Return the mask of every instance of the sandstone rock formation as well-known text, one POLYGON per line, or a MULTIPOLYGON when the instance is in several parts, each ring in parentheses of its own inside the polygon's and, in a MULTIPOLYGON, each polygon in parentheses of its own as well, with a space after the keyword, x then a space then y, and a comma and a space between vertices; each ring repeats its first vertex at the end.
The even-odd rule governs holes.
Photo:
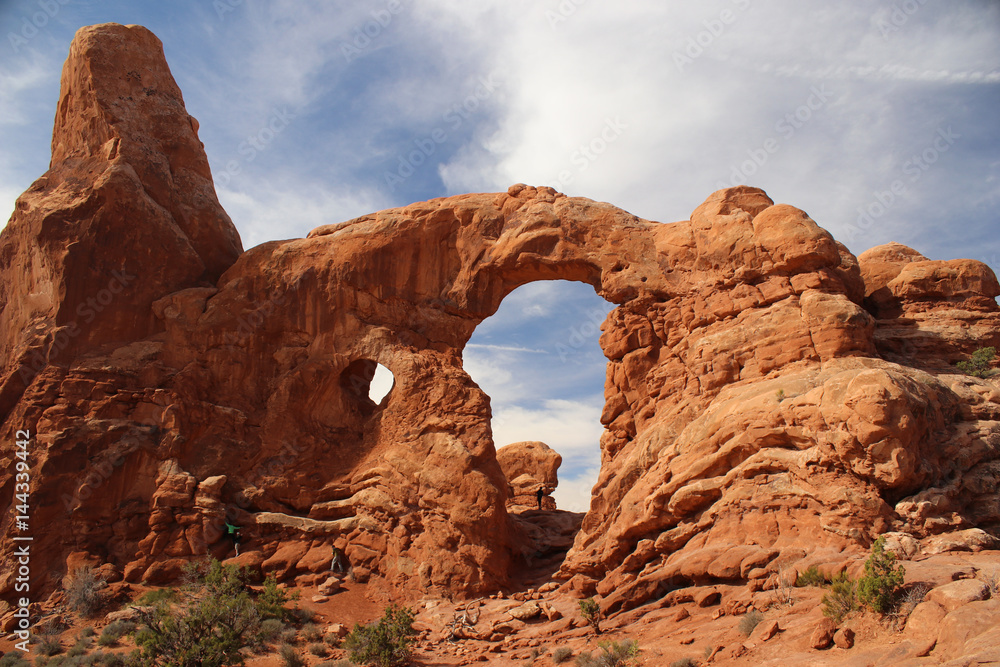
POLYGON ((542 509, 556 510, 556 504, 551 495, 558 484, 557 472, 563 458, 544 443, 535 441, 528 441, 510 444, 497 450, 497 460, 508 482, 509 490, 507 509, 513 511, 538 508, 537 493, 540 488, 543 492, 542 509))
MULTIPOLYGON (((559 574, 568 591, 601 594, 604 611, 618 611, 690 584, 769 582, 798 561, 842 566, 884 531, 903 532, 918 542, 973 528, 1000 535, 1000 396, 994 383, 954 374, 952 358, 996 339, 996 279, 986 266, 972 261, 934 263, 905 251, 866 254, 860 263, 804 212, 747 186, 718 191, 684 221, 660 225, 609 205, 521 184, 496 194, 471 194, 417 203, 318 228, 306 238, 266 243, 241 254, 234 229, 215 199, 204 154, 154 37, 142 28, 105 25, 81 30, 65 67, 50 170, 23 195, 3 235, 0 491, 12 499, 15 431, 31 431, 32 519, 39 591, 57 586, 74 552, 134 580, 167 581, 191 558, 232 555, 220 528, 225 520, 244 526, 244 560, 283 577, 315 576, 333 546, 344 550, 358 579, 371 579, 373 593, 473 595, 502 588, 531 547, 524 525, 507 514, 508 483, 492 441, 489 399, 462 368, 462 350, 477 326, 520 284, 557 278, 585 282, 616 306, 604 324, 601 345, 608 359, 601 475, 582 528, 559 574), (377 362, 393 371, 396 385, 377 406, 366 392, 377 362)), ((0 592, 13 588, 11 512, 2 520, 0 592)))

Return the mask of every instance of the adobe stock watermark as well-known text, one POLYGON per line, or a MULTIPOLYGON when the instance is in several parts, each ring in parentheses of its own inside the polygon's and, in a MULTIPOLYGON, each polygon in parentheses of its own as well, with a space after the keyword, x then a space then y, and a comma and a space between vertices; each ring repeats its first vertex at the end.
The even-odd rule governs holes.
MULTIPOLYGON (((683 48, 673 52, 673 61, 678 71, 683 73, 685 68, 699 58, 727 31, 728 27, 734 24, 739 16, 735 10, 727 8, 720 11, 717 17, 703 21, 704 30, 688 38, 683 48)), ((751 5, 751 0, 730 0, 738 11, 747 11, 751 5)))
POLYGON ((79 483, 72 494, 63 494, 61 499, 67 511, 71 512, 83 502, 92 497, 94 492, 106 483, 111 477, 114 471, 123 465, 126 459, 126 455, 132 452, 134 448, 124 453, 120 453, 114 456, 106 456, 95 462, 91 462, 83 475, 76 479, 79 483))
MULTIPOLYGON (((49 349, 50 355, 52 350, 61 351, 69 345, 71 341, 82 333, 80 323, 89 324, 115 300, 116 296, 123 292, 137 276, 124 271, 112 270, 112 276, 106 287, 89 296, 77 305, 75 312, 78 318, 59 328, 56 332, 49 349)), ((48 358, 36 349, 27 361, 27 365, 22 365, 19 374, 26 387, 48 363, 48 358)))
POLYGON ((249 337, 266 322, 269 317, 274 314, 275 309, 285 303, 286 299, 285 293, 276 290, 269 295, 268 299, 248 313, 237 318, 237 326, 235 331, 227 331, 223 336, 227 345, 238 345, 249 337))
POLYGON ((504 84, 505 69, 499 68, 484 76, 480 76, 476 88, 460 102, 455 104, 442 115, 442 124, 436 127, 424 136, 413 140, 414 148, 398 155, 396 171, 384 171, 384 181, 392 192, 408 179, 438 151, 438 147, 447 142, 453 133, 457 131, 479 110, 483 103, 490 99, 504 84))
POLYGON ((20 28, 17 32, 12 31, 8 33, 8 39, 15 54, 32 39, 58 14, 62 6, 68 5, 71 0, 38 0, 36 4, 41 10, 22 16, 20 28))
POLYGON ((574 325, 568 329, 565 343, 561 342, 556 344, 555 349, 559 356, 560 361, 565 363, 577 351, 600 334, 600 328, 607 316, 607 312, 600 308, 594 308, 585 313, 585 321, 578 326, 574 325))
POLYGON ((584 172, 597 160, 606 153, 610 146, 622 136, 629 125, 617 116, 613 119, 606 117, 604 125, 600 132, 587 142, 579 146, 570 157, 570 161, 576 170, 566 169, 560 170, 554 179, 555 187, 559 188, 572 183, 577 175, 584 172))
POLYGON ((243 5, 244 0, 213 0, 212 6, 215 10, 220 21, 225 19, 226 14, 230 13, 236 10, 236 8, 243 5))
POLYGON ((947 152, 961 136, 953 131, 950 127, 938 129, 934 138, 927 147, 918 153, 913 154, 901 167, 902 175, 908 178, 895 178, 886 189, 873 191, 872 200, 857 209, 857 218, 855 224, 848 225, 844 232, 848 242, 854 242, 862 232, 867 231, 908 193, 907 182, 914 185, 940 159, 941 155, 947 152))
POLYGON ((401 0, 388 0, 384 9, 370 11, 371 20, 366 21, 363 25, 355 27, 351 33, 351 41, 341 44, 341 53, 348 63, 362 56, 362 52, 370 47, 383 33, 389 27, 396 17, 404 11, 406 7, 401 0))
POLYGON ((224 170, 217 175, 217 185, 224 187, 228 186, 234 176, 239 175, 243 169, 243 164, 252 162, 258 155, 269 147, 280 133, 290 125, 290 120, 296 118, 296 113, 289 112, 286 108, 281 110, 274 109, 269 118, 258 131, 250 135, 237 146, 236 152, 241 157, 227 161, 224 170))
POLYGON ((891 34, 899 31, 909 20, 928 0, 901 0, 903 1, 894 3, 887 13, 881 12, 874 20, 875 25, 884 39, 888 39, 891 34))
POLYGON ((551 29, 556 30, 558 26, 567 21, 588 0, 561 0, 556 8, 556 11, 546 10, 545 15, 551 29))
POLYGON ((794 136, 797 131, 805 126, 829 101, 834 94, 823 84, 811 88, 804 102, 792 112, 786 114, 775 123, 774 130, 780 136, 766 138, 759 147, 746 150, 749 158, 738 164, 731 165, 729 184, 722 181, 718 182, 715 188, 720 189, 744 184, 764 166, 772 156, 779 152, 782 146, 794 136))

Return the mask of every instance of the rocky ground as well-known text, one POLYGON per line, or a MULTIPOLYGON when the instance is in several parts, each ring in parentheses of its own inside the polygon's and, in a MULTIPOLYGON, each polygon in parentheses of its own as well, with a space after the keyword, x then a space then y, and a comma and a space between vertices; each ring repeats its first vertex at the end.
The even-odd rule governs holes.
MULTIPOLYGON (((889 535, 887 547, 898 554, 906 573, 899 609, 885 616, 855 611, 836 626, 824 617, 822 599, 828 589, 815 586, 795 586, 796 577, 811 564, 829 578, 843 570, 855 578, 863 571, 864 558, 856 554, 821 552, 795 562, 775 562, 746 585, 711 585, 680 587, 639 607, 601 618, 599 634, 581 617, 579 596, 569 585, 550 579, 559 566, 559 547, 524 573, 521 590, 465 601, 427 597, 408 603, 416 613, 414 665, 536 665, 572 664, 583 651, 599 655, 601 642, 636 641, 640 650, 634 664, 656 666, 691 664, 740 665, 986 665, 1000 662, 1000 551, 980 548, 984 536, 974 529, 958 537, 921 543, 901 535, 889 535)), ((285 635, 308 666, 348 659, 339 641, 355 623, 366 623, 381 617, 384 606, 367 598, 368 586, 337 576, 333 585, 326 574, 311 584, 282 585, 295 601, 289 604, 312 612, 315 637, 302 622, 288 625, 298 629, 285 635), (317 656, 312 649, 320 643, 327 653, 317 656)), ((66 651, 76 643, 85 627, 94 628, 97 637, 108 623, 129 614, 129 606, 151 588, 118 581, 107 588, 109 603, 96 618, 82 619, 66 610, 64 594, 56 593, 43 605, 37 624, 60 627, 59 640, 66 651)), ((576 525, 579 515, 563 512, 525 511, 520 518, 537 526, 576 525)), ((261 667, 283 665, 276 641, 247 656, 247 664, 261 667)), ((124 655, 135 647, 127 636, 117 645, 100 649, 124 655)), ((15 650, 7 637, 0 646, 7 653, 15 650)))

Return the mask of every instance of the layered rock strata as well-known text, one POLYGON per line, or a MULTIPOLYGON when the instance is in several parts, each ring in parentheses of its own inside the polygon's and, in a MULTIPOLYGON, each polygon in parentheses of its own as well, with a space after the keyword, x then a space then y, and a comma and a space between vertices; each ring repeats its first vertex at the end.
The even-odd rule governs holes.
MULTIPOLYGON (((923 541, 974 528, 1000 532, 1000 398, 995 383, 954 374, 952 360, 996 339, 996 277, 980 262, 928 263, 911 251, 867 252, 860 263, 804 212, 746 186, 718 191, 684 221, 660 225, 609 205, 520 184, 503 193, 471 194, 417 203, 318 228, 306 238, 266 243, 242 253, 236 232, 215 198, 205 156, 155 38, 143 28, 105 25, 80 30, 65 66, 50 170, 24 194, 2 237, 0 494, 13 498, 16 431, 31 431, 32 510, 39 591, 57 586, 70 559, 99 562, 130 580, 169 581, 189 559, 232 554, 222 528, 226 521, 243 526, 243 560, 286 578, 317 572, 337 545, 374 594, 478 594, 507 586, 515 566, 533 551, 523 525, 508 514, 508 483, 492 441, 489 399, 463 369, 462 351, 475 329, 515 288, 535 280, 583 281, 616 306, 604 324, 601 345, 608 359, 601 475, 587 516, 559 575, 578 593, 598 592, 610 612, 694 582, 757 580, 805 557, 858 553, 880 532, 895 531, 923 541), (378 405, 367 396, 376 363, 393 371, 396 385, 378 405)), ((0 591, 13 588, 12 512, 2 523, 0 591)))

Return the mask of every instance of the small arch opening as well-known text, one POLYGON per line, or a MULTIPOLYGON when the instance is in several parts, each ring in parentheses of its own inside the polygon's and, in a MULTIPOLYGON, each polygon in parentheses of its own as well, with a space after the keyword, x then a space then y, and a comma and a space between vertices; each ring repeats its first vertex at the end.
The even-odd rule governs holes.
POLYGON ((381 405, 382 401, 386 398, 394 386, 394 376, 388 368, 378 363, 377 365, 369 387, 369 398, 375 403, 381 405))
POLYGON ((367 413, 374 412, 378 407, 383 407, 394 384, 394 376, 388 368, 370 359, 358 359, 349 364, 341 374, 340 383, 346 394, 354 398, 362 412, 367 413))

